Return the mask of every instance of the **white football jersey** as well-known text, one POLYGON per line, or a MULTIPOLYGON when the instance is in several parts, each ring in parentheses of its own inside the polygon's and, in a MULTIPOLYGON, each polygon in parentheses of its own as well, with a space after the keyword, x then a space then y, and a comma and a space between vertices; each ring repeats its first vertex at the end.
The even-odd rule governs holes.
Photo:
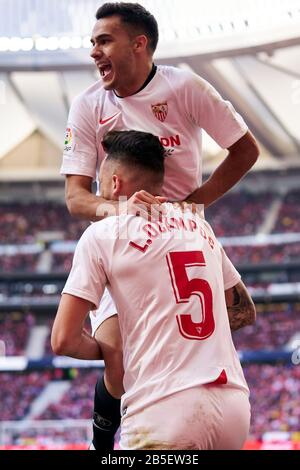
POLYGON ((122 399, 122 407, 134 412, 166 396, 191 387, 215 382, 248 391, 238 356, 233 345, 225 300, 224 291, 240 282, 240 276, 216 239, 210 226, 204 219, 190 211, 183 212, 171 204, 166 204, 166 214, 161 222, 148 222, 142 218, 128 215, 109 218, 91 225, 82 236, 76 249, 72 269, 63 292, 86 299, 98 307, 106 285, 116 304, 123 342, 124 366, 124 384, 125 394, 122 399))
POLYGON ((202 184, 202 150, 201 129, 205 130, 222 148, 228 148, 243 136, 247 131, 247 127, 241 116, 237 114, 230 103, 223 100, 216 90, 207 82, 192 72, 168 66, 158 66, 155 75, 145 88, 136 94, 123 98, 117 97, 113 91, 106 91, 103 87, 101 80, 90 87, 75 99, 70 110, 65 140, 63 163, 61 170, 61 174, 75 174, 89 176, 97 180, 100 165, 105 155, 101 142, 105 133, 111 130, 135 130, 149 132, 159 137, 166 151, 165 174, 163 195, 172 201, 184 199, 202 184))

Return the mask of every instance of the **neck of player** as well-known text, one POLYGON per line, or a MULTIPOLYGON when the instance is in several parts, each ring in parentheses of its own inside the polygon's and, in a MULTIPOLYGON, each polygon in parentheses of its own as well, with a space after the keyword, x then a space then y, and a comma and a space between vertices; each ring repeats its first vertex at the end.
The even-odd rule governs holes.
POLYGON ((154 64, 151 59, 150 61, 142 64, 137 67, 137 72, 131 80, 126 79, 126 83, 121 85, 117 88, 114 91, 117 96, 123 98, 136 94, 144 88, 148 82, 150 77, 153 73, 154 64))

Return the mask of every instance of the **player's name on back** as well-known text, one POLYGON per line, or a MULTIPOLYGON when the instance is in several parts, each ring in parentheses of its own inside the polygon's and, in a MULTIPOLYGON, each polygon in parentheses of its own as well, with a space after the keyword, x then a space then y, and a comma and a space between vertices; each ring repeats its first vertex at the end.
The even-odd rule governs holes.
POLYGON ((199 217, 193 215, 189 217, 165 217, 160 221, 154 221, 146 223, 142 226, 141 230, 148 238, 145 245, 140 245, 131 239, 130 246, 144 252, 149 248, 155 239, 166 239, 172 236, 177 239, 188 239, 188 233, 192 239, 195 237, 194 232, 198 232, 203 240, 207 241, 212 250, 215 246, 215 242, 209 231, 199 217))

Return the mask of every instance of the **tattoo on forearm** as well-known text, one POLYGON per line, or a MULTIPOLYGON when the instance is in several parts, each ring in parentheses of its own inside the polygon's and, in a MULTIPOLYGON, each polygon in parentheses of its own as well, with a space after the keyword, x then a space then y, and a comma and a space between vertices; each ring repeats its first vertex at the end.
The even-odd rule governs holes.
POLYGON ((243 288, 239 286, 235 286, 233 289, 233 306, 227 306, 229 321, 231 329, 234 331, 245 326, 250 325, 255 321, 255 308, 253 303, 250 297, 247 292, 243 288))

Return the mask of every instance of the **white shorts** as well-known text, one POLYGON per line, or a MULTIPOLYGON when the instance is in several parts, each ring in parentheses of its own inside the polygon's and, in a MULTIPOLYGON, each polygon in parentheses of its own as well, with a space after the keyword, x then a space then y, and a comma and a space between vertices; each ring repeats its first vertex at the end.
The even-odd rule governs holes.
POLYGON ((247 392, 242 390, 225 386, 206 385, 185 390, 169 396, 149 406, 134 415, 122 416, 120 448, 126 450, 148 450, 152 449, 175 450, 238 450, 242 448, 248 435, 250 423, 250 405, 247 392))
POLYGON ((114 302, 108 290, 105 289, 102 297, 100 305, 98 309, 90 312, 90 318, 92 330, 92 336, 94 336, 96 331, 101 324, 108 318, 116 314, 117 310, 114 302))

